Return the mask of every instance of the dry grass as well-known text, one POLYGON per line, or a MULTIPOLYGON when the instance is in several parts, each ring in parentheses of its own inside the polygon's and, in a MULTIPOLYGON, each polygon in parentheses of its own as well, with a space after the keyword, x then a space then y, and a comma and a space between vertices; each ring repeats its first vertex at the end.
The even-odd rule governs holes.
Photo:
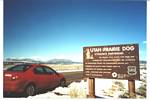
POLYGON ((81 83, 75 82, 73 82, 70 86, 69 84, 69 88, 70 92, 69 90, 69 96, 72 98, 87 98, 86 89, 87 91, 85 83, 84 82, 84 81, 79 82, 81 83))
POLYGON ((57 64, 47 64, 45 65, 49 66, 55 70, 58 71, 71 70, 83 70, 83 64, 71 64, 67 65, 57 64))

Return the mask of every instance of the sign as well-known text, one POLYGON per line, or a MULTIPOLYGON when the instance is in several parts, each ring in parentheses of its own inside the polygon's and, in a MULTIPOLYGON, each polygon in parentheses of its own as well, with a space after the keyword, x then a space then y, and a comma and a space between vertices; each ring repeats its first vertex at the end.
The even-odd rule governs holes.
POLYGON ((138 44, 126 44, 122 45, 116 45, 102 46, 84 47, 83 50, 84 75, 85 77, 94 78, 99 78, 116 79, 126 79, 131 80, 135 79, 138 80, 140 79, 139 64, 139 49, 138 44))

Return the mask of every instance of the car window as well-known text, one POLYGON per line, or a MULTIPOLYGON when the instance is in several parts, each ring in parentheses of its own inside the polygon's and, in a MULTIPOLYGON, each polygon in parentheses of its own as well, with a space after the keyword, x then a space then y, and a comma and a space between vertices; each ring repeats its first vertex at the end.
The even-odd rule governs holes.
POLYGON ((46 67, 42 67, 45 69, 46 73, 51 74, 56 74, 56 72, 50 68, 46 67))
POLYGON ((20 64, 22 65, 16 65, 7 69, 7 71, 19 71, 17 72, 21 71, 25 71, 29 69, 30 67, 31 66, 24 64, 20 64))
POLYGON ((34 70, 35 73, 38 74, 44 74, 45 73, 42 67, 36 67, 34 70))

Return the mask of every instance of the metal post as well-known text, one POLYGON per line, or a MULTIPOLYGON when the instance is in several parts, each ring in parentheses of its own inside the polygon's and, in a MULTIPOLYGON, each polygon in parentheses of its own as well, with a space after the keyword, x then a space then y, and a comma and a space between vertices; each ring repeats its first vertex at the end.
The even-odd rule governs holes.
POLYGON ((129 94, 130 98, 136 98, 135 89, 135 80, 128 80, 128 86, 129 94))
POLYGON ((89 87, 89 98, 95 98, 95 79, 94 78, 90 78, 88 79, 89 87))

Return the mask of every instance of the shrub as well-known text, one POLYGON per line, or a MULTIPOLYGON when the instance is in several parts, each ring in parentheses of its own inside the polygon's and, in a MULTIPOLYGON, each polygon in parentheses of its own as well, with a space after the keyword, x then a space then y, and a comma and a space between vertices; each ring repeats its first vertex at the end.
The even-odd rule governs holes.
POLYGON ((137 94, 142 95, 140 96, 146 97, 146 84, 142 83, 144 84, 140 84, 142 85, 137 89, 137 94))
POLYGON ((69 90, 70 88, 69 94, 71 98, 86 98, 86 89, 84 81, 83 81, 79 83, 75 82, 70 85, 69 86, 69 90))

